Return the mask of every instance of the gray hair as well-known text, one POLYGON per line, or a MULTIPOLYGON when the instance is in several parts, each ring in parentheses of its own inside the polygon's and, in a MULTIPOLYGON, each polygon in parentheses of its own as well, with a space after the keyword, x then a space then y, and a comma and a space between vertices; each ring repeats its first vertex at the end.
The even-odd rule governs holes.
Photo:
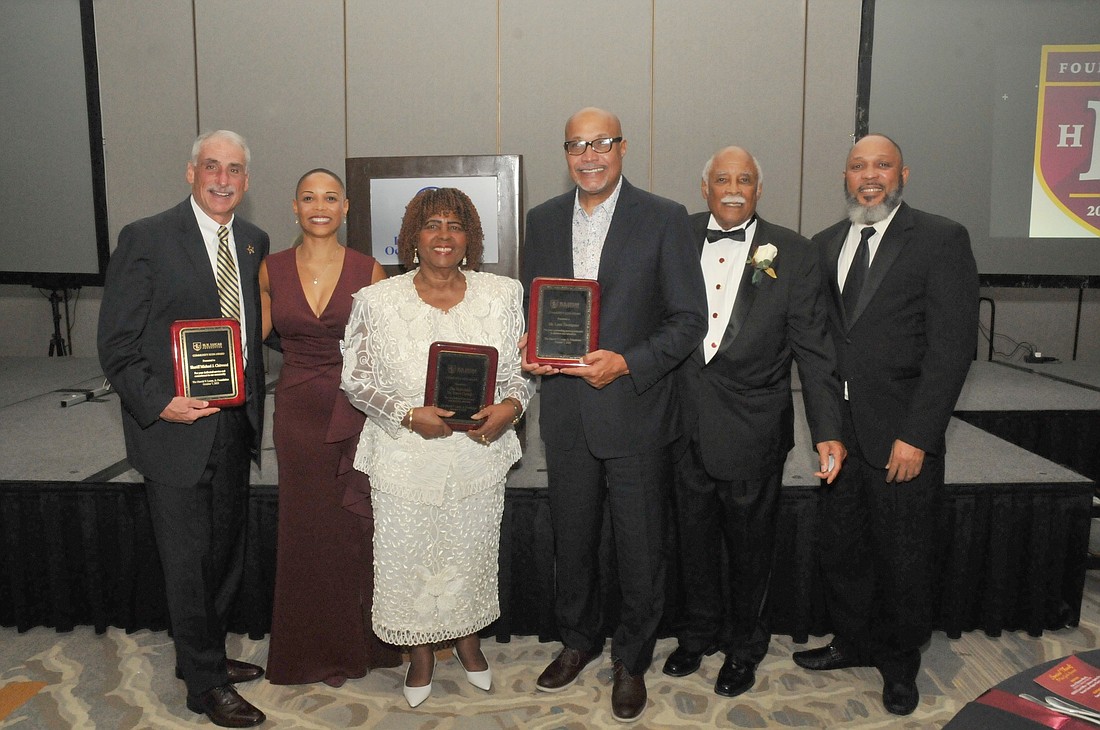
POLYGON ((702 182, 709 185, 709 175, 712 169, 714 161, 717 156, 730 149, 737 148, 745 152, 751 159, 756 171, 757 177, 757 186, 758 190, 762 186, 763 176, 762 168, 759 162, 753 155, 743 148, 733 146, 729 146, 721 149, 714 153, 707 161, 702 171, 702 182))
POLYGON ((221 139, 236 145, 241 148, 244 153, 245 161, 245 168, 247 169, 250 162, 251 156, 250 150, 246 141, 243 137, 235 132, 223 129, 205 133, 197 137, 192 145, 191 156, 191 163, 196 166, 199 161, 199 154, 203 145, 207 142, 214 139, 221 139))

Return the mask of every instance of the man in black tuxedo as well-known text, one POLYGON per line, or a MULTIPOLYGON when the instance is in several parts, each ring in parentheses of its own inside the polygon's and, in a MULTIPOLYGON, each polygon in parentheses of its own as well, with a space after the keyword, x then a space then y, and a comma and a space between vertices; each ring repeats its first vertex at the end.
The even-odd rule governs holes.
POLYGON ((144 476, 153 530, 163 565, 178 675, 187 684, 187 707, 223 727, 248 727, 262 723, 266 716, 239 695, 232 684, 255 679, 264 674, 260 666, 227 659, 225 651, 226 621, 243 573, 250 456, 259 457, 264 389, 257 268, 269 249, 268 234, 233 213, 248 187, 249 151, 243 137, 222 129, 197 138, 185 173, 193 194, 176 207, 124 226, 109 264, 99 320, 98 349, 104 373, 120 396, 127 455, 131 465, 144 476), (245 406, 219 409, 201 400, 176 395, 170 327, 177 320, 225 317, 240 319, 245 363, 245 406))
POLYGON ((571 116, 565 128, 565 157, 576 189, 529 210, 521 278, 529 295, 534 276, 598 279, 600 285, 599 348, 584 355, 584 366, 559 369, 525 363, 525 370, 541 376, 540 431, 545 444, 556 563, 556 614, 564 648, 537 680, 539 690, 555 693, 571 685, 585 667, 601 655, 603 644, 598 552, 605 502, 609 509, 622 601, 611 649, 614 666, 612 712, 621 721, 638 719, 647 701, 643 672, 649 667, 664 603, 667 488, 671 480, 671 445, 680 434, 672 371, 697 345, 705 332, 705 298, 685 207, 632 186, 620 174, 627 143, 616 115, 588 107, 571 116))
POLYGON ((701 189, 710 211, 691 218, 708 304, 708 335, 678 370, 686 429, 686 447, 677 459, 675 499, 684 603, 677 625, 678 648, 665 661, 663 673, 681 678, 698 670, 702 656, 722 647, 727 655, 715 683, 715 693, 732 698, 753 687, 756 668, 766 654, 771 634, 762 610, 770 576, 784 461, 794 444, 791 366, 797 360, 806 413, 820 469, 815 475, 833 482, 847 453, 840 440, 840 394, 834 347, 826 331, 826 304, 821 290, 818 257, 813 244, 790 229, 774 225, 754 214, 763 187, 758 161, 742 148, 730 146, 716 153, 704 167, 701 189), (724 575, 729 598, 723 603, 722 541, 728 555, 728 570, 724 575))
POLYGON ((824 670, 856 666, 877 666, 883 678, 883 702, 889 713, 909 715, 920 701, 915 679, 920 667, 920 647, 930 638, 937 531, 944 488, 944 435, 974 352, 978 319, 978 276, 966 228, 953 221, 911 208, 900 199, 909 174, 898 145, 883 135, 869 135, 856 142, 848 156, 844 176, 849 218, 816 235, 829 309, 829 329, 837 348, 838 370, 845 392, 842 438, 851 454, 836 483, 822 490, 820 501, 820 559, 834 639, 826 647, 794 653, 794 661, 807 669, 824 670))

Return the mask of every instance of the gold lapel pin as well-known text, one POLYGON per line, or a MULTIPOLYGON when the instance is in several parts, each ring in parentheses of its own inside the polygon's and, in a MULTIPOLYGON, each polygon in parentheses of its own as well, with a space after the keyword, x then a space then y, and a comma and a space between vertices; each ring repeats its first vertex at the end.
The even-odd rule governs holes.
POLYGON ((248 254, 253 254, 256 252, 255 251, 252 245, 248 245, 246 249, 248 254))

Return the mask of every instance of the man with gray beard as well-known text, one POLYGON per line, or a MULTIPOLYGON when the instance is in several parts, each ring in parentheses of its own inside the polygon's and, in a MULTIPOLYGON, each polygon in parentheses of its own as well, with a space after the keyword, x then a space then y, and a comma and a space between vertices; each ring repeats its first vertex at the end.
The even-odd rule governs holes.
POLYGON ((812 671, 874 665, 883 676, 883 706, 894 715, 909 715, 920 701, 916 680, 920 665, 920 647, 930 639, 938 518, 944 490, 944 435, 974 352, 978 319, 978 276, 966 228, 953 221, 911 208, 900 199, 909 175, 898 144, 878 134, 861 138, 849 152, 844 175, 849 218, 816 235, 829 310, 828 327, 837 351, 838 372, 844 389, 842 440, 850 455, 836 482, 822 486, 819 504, 819 555, 834 640, 824 647, 794 653, 794 662, 812 671))

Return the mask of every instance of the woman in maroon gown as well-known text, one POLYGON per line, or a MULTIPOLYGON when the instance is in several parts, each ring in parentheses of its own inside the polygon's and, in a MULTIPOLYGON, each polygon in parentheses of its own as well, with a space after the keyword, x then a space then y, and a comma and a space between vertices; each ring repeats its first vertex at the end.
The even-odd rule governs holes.
POLYGON ((272 684, 301 684, 322 681, 337 688, 348 678, 362 678, 371 667, 400 665, 399 651, 380 642, 371 630, 370 614, 373 589, 373 520, 367 476, 351 467, 365 416, 350 405, 340 387, 342 360, 341 342, 355 291, 386 276, 375 259, 341 245, 336 235, 349 209, 342 182, 336 174, 319 168, 306 173, 298 182, 293 208, 302 231, 301 244, 269 256, 261 265, 260 275, 264 336, 273 330, 279 337, 284 360, 275 391, 274 436, 279 475, 278 533, 275 590, 267 675, 272 684))

